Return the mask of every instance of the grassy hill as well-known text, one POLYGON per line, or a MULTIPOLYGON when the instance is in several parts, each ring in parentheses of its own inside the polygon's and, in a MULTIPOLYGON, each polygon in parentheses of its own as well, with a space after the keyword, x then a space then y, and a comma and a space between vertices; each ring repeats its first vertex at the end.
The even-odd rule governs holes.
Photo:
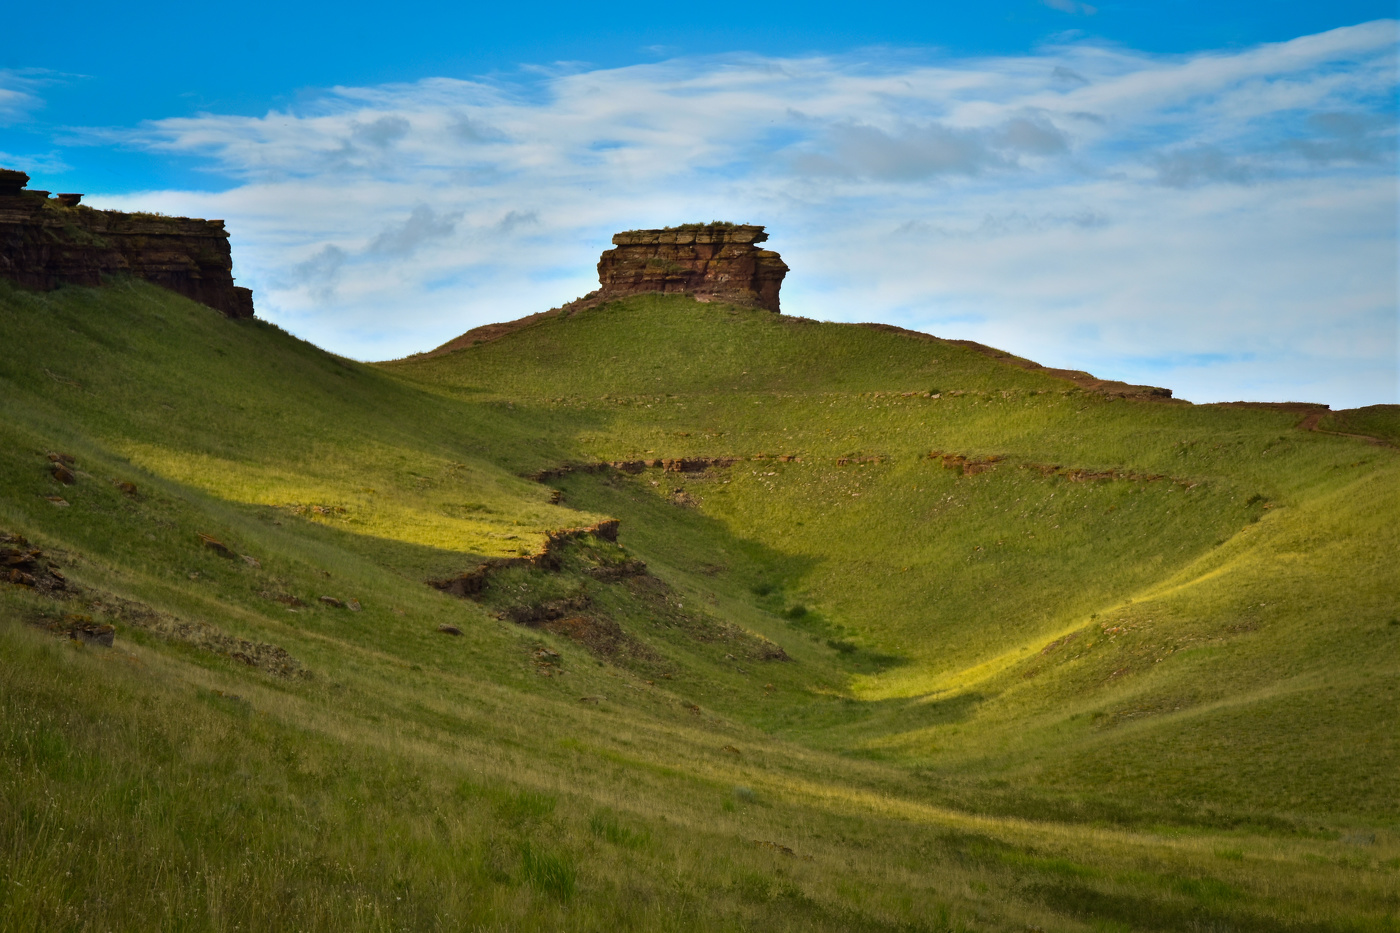
POLYGON ((257 321, 233 322, 153 286, 124 283, 38 295, 0 285, 0 530, 18 581, 0 587, 0 929, 1060 929, 1400 930, 1400 600, 1400 458, 1394 405, 1327 414, 1117 398, 935 338, 666 298, 638 298, 532 323, 456 352, 370 366, 336 358, 257 321), (113 647, 85 643, 108 624, 113 647), (620 519, 616 542, 597 523, 620 519))

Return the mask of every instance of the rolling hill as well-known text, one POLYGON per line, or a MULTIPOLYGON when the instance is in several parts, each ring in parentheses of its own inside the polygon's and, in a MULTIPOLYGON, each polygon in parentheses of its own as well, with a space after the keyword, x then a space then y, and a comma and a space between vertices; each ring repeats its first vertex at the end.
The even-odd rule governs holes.
POLYGON ((829 324, 682 297, 638 296, 499 328, 448 351, 370 366, 332 356, 258 320, 234 320, 146 283, 34 293, 0 284, 0 531, 11 582, 0 587, 0 929, 167 929, 1395 930, 1400 922, 1400 561, 1400 408, 1196 405, 890 327, 829 324))

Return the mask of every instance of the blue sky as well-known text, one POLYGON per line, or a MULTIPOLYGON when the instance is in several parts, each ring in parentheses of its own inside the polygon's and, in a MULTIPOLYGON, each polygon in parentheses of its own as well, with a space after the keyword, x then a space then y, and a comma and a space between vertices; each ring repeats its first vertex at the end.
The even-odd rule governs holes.
POLYGON ((593 288, 595 258, 615 229, 713 219, 765 223, 792 270, 784 287, 784 310, 830 320, 878 320, 993 344, 1050 364, 1171 387, 1188 399, 1305 399, 1345 406, 1397 401, 1396 5, 1392 3, 1088 3, 1083 0, 1022 0, 986 4, 770 3, 739 7, 628 3, 535 6, 56 4, 9 12, 0 66, 0 164, 30 171, 38 188, 85 191, 96 205, 225 218, 234 234, 236 275, 255 289, 260 314, 332 350, 370 360, 430 347, 474 325, 551 307, 593 288))

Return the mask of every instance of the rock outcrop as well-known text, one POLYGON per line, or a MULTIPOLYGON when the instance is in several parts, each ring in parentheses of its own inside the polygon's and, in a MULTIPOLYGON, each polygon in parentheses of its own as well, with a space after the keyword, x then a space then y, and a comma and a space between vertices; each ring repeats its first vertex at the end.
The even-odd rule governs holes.
POLYGON ((208 305, 231 318, 253 317, 252 291, 234 285, 229 238, 222 221, 169 217, 151 214, 96 210, 80 204, 82 194, 66 193, 51 199, 47 191, 25 190, 30 177, 22 172, 0 169, 0 275, 24 287, 48 291, 64 284, 99 286, 104 275, 123 274, 141 278, 208 305))
POLYGON ((762 226, 716 223, 687 225, 656 230, 634 230, 614 235, 615 248, 602 253, 598 266, 601 289, 596 298, 606 300, 647 293, 685 294, 702 301, 718 301, 779 311, 779 288, 788 269, 776 252, 757 247, 768 238, 762 226))

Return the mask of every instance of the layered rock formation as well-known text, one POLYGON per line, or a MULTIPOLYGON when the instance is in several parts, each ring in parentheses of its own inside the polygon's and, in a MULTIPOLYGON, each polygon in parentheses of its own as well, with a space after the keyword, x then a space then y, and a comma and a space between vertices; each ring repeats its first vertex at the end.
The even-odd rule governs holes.
POLYGON ((252 291, 234 285, 229 237, 223 221, 167 217, 159 215, 96 210, 79 204, 82 194, 66 193, 51 199, 46 191, 25 190, 30 177, 22 172, 0 169, 0 275, 24 287, 47 290, 66 284, 100 286, 103 275, 124 274, 139 277, 203 303, 233 318, 253 317, 252 291))
POLYGON ((596 298, 606 300, 644 293, 687 294, 701 301, 718 301, 762 308, 779 313, 779 288, 788 269, 776 252, 756 247, 768 238, 762 226, 717 223, 688 225, 657 230, 633 230, 613 236, 614 249, 603 252, 597 267, 602 288, 596 298))

